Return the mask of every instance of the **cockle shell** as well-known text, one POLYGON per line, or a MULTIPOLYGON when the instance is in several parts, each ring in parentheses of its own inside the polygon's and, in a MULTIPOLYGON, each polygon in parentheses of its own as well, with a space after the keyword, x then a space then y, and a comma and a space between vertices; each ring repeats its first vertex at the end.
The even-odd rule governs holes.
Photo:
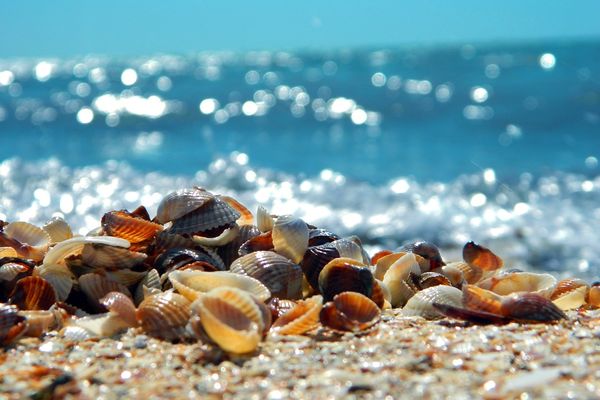
POLYGON ((588 294, 586 297, 586 301, 589 306, 597 308, 600 308, 600 286, 596 285, 592 285, 588 292, 588 294))
POLYGON ((379 280, 375 279, 373 284, 373 288, 372 293, 370 298, 376 303, 379 308, 383 309, 386 302, 390 304, 391 298, 391 294, 386 284, 379 280))
POLYGON ((438 285, 424 289, 418 292, 408 300, 402 311, 404 315, 411 316, 420 316, 427 319, 433 319, 443 317, 433 306, 433 303, 448 304, 457 307, 462 306, 462 301, 463 295, 462 291, 451 286, 443 285, 438 285))
MULTIPOLYGON (((235 260, 241 256, 239 252, 240 247, 245 243, 251 239, 259 235, 260 232, 256 226, 247 224, 245 225, 241 225, 238 233, 236 237, 230 242, 225 245, 221 246, 217 249, 219 255, 223 262, 225 266, 229 267, 235 260)), ((228 268, 223 268, 224 270, 228 268)))
POLYGON ((478 282, 482 279, 484 271, 480 268, 476 266, 463 261, 449 263, 442 268, 443 273, 452 280, 452 276, 456 281, 458 277, 454 276, 455 272, 454 270, 459 271, 461 274, 463 280, 470 284, 474 284, 478 282))
POLYGON ((558 306, 562 310, 567 310, 579 308, 586 303, 586 297, 591 286, 581 279, 564 279, 559 281, 550 297, 554 304, 558 306))
POLYGON ((67 267, 63 264, 43 264, 35 268, 33 274, 35 276, 40 276, 50 283, 56 292, 58 302, 59 301, 65 301, 69 295, 76 280, 75 277, 67 267))
POLYGON ((420 256, 427 260, 427 265, 421 264, 421 272, 426 272, 430 271, 437 270, 443 266, 444 264, 438 248, 434 244, 424 241, 418 241, 406 245, 401 248, 401 251, 411 252, 420 256))
POLYGON ((557 284, 557 279, 553 276, 549 274, 543 274, 527 272, 513 272, 491 277, 482 281, 477 284, 481 288, 490 290, 495 293, 502 295, 506 295, 518 292, 529 292, 536 293, 544 297, 549 298, 557 284))
POLYGON ((373 275, 368 267, 360 262, 349 258, 336 258, 328 263, 322 270, 319 276, 319 289, 325 301, 329 301, 337 294, 348 291, 357 292, 369 297, 371 296, 374 282, 373 275))
POLYGON ((423 272, 418 278, 418 285, 420 289, 424 289, 435 286, 440 285, 445 285, 452 286, 451 281, 444 275, 440 273, 434 272, 423 272))
MULTIPOLYGON (((0 262, 5 262, 0 265, 0 281, 11 281, 15 279, 19 274, 27 273, 30 269, 30 267, 22 263, 17 262, 13 262, 7 261, 8 257, 0 259, 0 262)), ((14 258, 13 256, 9 258, 14 258)))
POLYGON ((480 268, 484 271, 494 271, 500 269, 503 265, 503 260, 488 249, 471 241, 466 244, 463 248, 463 258, 465 262, 480 268))
POLYGON ((408 254, 412 254, 412 257, 404 258, 402 262, 406 262, 406 260, 410 259, 410 260, 414 259, 417 264, 419 271, 415 270, 413 272, 418 275, 420 275, 421 271, 429 269, 429 261, 425 259, 419 255, 415 253, 407 252, 396 252, 381 257, 376 261, 374 273, 375 278, 382 280, 389 269, 395 264, 402 258, 408 254))
POLYGON ((138 322, 136 316, 136 310, 135 306, 129 297, 120 292, 110 292, 98 301, 108 310, 116 314, 131 327, 137 326, 138 322))
POLYGON ((78 280, 81 291, 85 294, 91 305, 95 307, 99 311, 103 310, 99 300, 109 293, 114 291, 122 293, 129 297, 131 297, 129 290, 123 285, 97 273, 90 273, 80 276, 78 280))
POLYGON ((354 292, 345 292, 335 295, 332 301, 324 305, 320 313, 320 320, 323 325, 335 330, 342 331, 359 332, 368 329, 379 321, 381 312, 379 307, 371 300, 362 294, 354 292))
POLYGON ((309 247, 305 253, 301 265, 302 269, 309 283, 315 290, 319 290, 318 285, 319 274, 325 265, 335 258, 350 258, 362 262, 362 253, 359 245, 347 239, 340 239, 335 241, 316 246, 309 247))
POLYGON ((263 206, 259 205, 257 209, 256 218, 256 224, 258 229, 262 232, 267 232, 272 230, 274 225, 274 219, 263 206))
POLYGON ((140 304, 144 300, 145 296, 146 298, 144 288, 152 290, 153 289, 161 291, 162 286, 160 280, 160 276, 156 269, 151 269, 146 275, 138 284, 135 291, 134 296, 134 301, 136 305, 140 304))
POLYGON ((202 326, 207 334, 219 347, 228 352, 238 354, 244 354, 254 351, 258 346, 266 326, 264 320, 265 314, 259 307, 258 302, 253 299, 250 293, 234 288, 223 287, 214 289, 204 294, 192 304, 192 309, 199 315, 202 326))
POLYGON ((153 264, 154 268, 161 274, 167 273, 179 269, 193 262, 202 262, 212 266, 214 270, 224 270, 225 268, 221 259, 215 252, 207 248, 199 248, 195 249, 182 247, 176 247, 165 251, 156 258, 153 264))
POLYGON ((269 289, 259 281, 251 277, 230 272, 224 271, 211 272, 199 271, 174 271, 169 274, 169 279, 176 290, 191 301, 196 300, 200 295, 218 287, 234 287, 251 293, 262 301, 267 300, 271 295, 269 289))
POLYGON ((107 235, 122 238, 128 240, 131 244, 146 242, 152 240, 159 232, 163 230, 163 226, 142 218, 136 216, 126 211, 112 211, 105 214, 102 218, 101 222, 103 230, 107 235))
POLYGON ((410 297, 412 297, 416 291, 408 282, 410 274, 420 275, 421 269, 417 260, 418 255, 411 253, 406 253, 395 261, 387 270, 383 277, 383 281, 390 290, 391 298, 391 305, 394 307, 404 306, 410 297))
POLYGON ((203 206, 215 197, 212 193, 197 187, 183 189, 170 193, 164 197, 158 207, 156 219, 159 223, 163 224, 178 219, 191 212, 203 206))
POLYGON ((239 226, 252 225, 254 221, 254 218, 251 211, 237 200, 229 196, 222 195, 218 197, 225 202, 239 213, 240 217, 235 221, 239 226))
POLYGON ((309 241, 308 246, 310 247, 317 246, 335 241, 341 238, 337 235, 324 229, 314 228, 316 229, 309 229, 309 241))
POLYGON ((82 260, 85 264, 94 268, 101 268, 109 270, 132 268, 143 263, 147 256, 145 253, 134 252, 122 247, 110 246, 94 244, 87 244, 83 246, 82 255, 82 260))
POLYGON ((280 299, 276 297, 271 297, 266 304, 269 309, 270 309, 273 321, 280 317, 289 311, 297 305, 297 301, 286 299, 280 299))
POLYGON ((10 303, 15 305, 21 310, 48 310, 57 300, 55 291, 51 284, 44 279, 38 276, 30 276, 21 279, 17 282, 13 291, 10 296, 10 303))
POLYGON ((228 204, 217 197, 208 201, 201 207, 174 220, 171 227, 168 229, 169 233, 176 234, 191 234, 209 231, 220 227, 232 225, 240 217, 240 213, 233 208, 228 204))
POLYGON ((54 264, 62 262, 67 256, 80 254, 85 244, 99 244, 128 248, 130 245, 129 241, 124 239, 107 236, 86 236, 84 237, 76 237, 60 242, 50 249, 44 258, 44 264, 54 264))
POLYGON ((191 315, 190 302, 184 297, 179 294, 171 292, 165 292, 146 298, 138 307, 136 314, 138 320, 143 330, 151 336, 160 338, 171 341, 184 339, 188 336, 185 327, 191 315))
POLYGON ((230 268, 231 272, 247 275, 258 280, 266 286, 270 291, 272 296, 284 299, 300 299, 302 296, 302 279, 303 277, 301 267, 288 259, 274 252, 266 251, 258 251, 241 257, 234 261, 230 268))
POLYGON ((41 261, 46 253, 51 242, 50 236, 42 229, 29 223, 19 221, 10 223, 4 227, 2 232, 0 232, 0 245, 12 247, 16 250, 19 256, 37 261, 41 261))
POLYGON ((287 215, 285 216, 279 216, 276 220, 272 232, 272 238, 275 252, 284 256, 296 263, 300 263, 308 246, 309 228, 302 219, 287 215))
POLYGON ((271 332, 275 334, 286 335, 301 335, 317 327, 319 323, 319 317, 323 302, 323 297, 319 295, 303 300, 299 301, 293 308, 275 320, 271 329, 271 332))
POLYGON ((62 218, 58 217, 54 217, 44 224, 42 228, 49 236, 51 240, 51 244, 53 244, 72 238, 73 234, 71 229, 67 222, 62 218))

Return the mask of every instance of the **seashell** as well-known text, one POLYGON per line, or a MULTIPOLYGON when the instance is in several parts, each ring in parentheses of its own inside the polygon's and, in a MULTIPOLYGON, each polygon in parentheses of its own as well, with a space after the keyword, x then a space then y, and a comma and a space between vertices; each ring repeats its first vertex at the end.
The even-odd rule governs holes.
POLYGON ((488 290, 472 285, 464 285, 462 290, 463 292, 463 304, 466 308, 498 315, 502 315, 502 296, 488 290))
POLYGON ((402 311, 404 315, 411 316, 420 316, 427 319, 433 319, 442 317, 442 314, 438 310, 433 307, 433 303, 446 304, 461 308, 463 301, 463 295, 462 291, 451 286, 443 285, 437 285, 422 290, 418 292, 408 300, 402 311))
POLYGON ((27 323, 26 318, 18 314, 18 310, 17 306, 0 303, 0 344, 4 345, 16 340, 22 335, 23 335, 27 327, 27 323))
MULTIPOLYGON (((235 239, 225 245, 218 248, 218 253, 224 264, 227 267, 231 265, 233 261, 240 257, 239 250, 241 246, 249 240, 259 235, 261 233, 256 226, 247 224, 240 226, 239 232, 235 239)), ((272 248, 272 243, 270 247, 272 248)))
POLYGON ((293 300, 285 299, 280 299, 276 297, 272 297, 267 303, 267 307, 270 309, 273 322, 274 321, 281 316, 289 311, 296 306, 297 302, 293 300))
MULTIPOLYGON (((407 254, 406 252, 396 252, 379 258, 376 263, 375 266, 374 276, 378 279, 382 280, 389 269, 393 265, 401 258, 407 254)), ((411 252, 419 267, 419 271, 413 271, 419 276, 421 271, 428 268, 429 262, 419 255, 411 252)))
POLYGON ((122 319, 118 314, 111 312, 87 316, 72 320, 71 324, 76 327, 82 328, 90 334, 89 337, 79 331, 84 340, 91 337, 109 337, 121 332, 129 328, 129 324, 122 319))
POLYGON ((369 268, 360 262, 349 258, 336 258, 328 263, 322 270, 318 277, 319 289, 325 300, 329 301, 337 294, 348 291, 357 292, 369 297, 371 296, 374 282, 373 276, 369 268))
POLYGON ((77 342, 88 340, 96 337, 96 335, 84 328, 79 326, 67 326, 60 331, 65 340, 77 342))
POLYGON ((536 293, 519 293, 506 296, 502 303, 502 315, 517 321, 549 322, 563 319, 567 319, 567 317, 551 300, 536 293))
POLYGON ((556 286, 550 297, 551 300, 555 300, 572 291, 584 285, 589 290, 590 285, 582 279, 570 278, 569 279, 565 279, 558 281, 556 286))
POLYGON ((336 241, 308 248, 304 255, 303 259, 300 265, 309 283, 315 290, 319 290, 318 283, 319 275, 324 266, 332 260, 336 258, 351 258, 362 262, 362 254, 360 248, 357 244, 346 239, 341 239, 336 241))
POLYGON ((319 325, 319 317, 323 302, 323 297, 319 295, 303 300, 299 301, 293 308, 276 319, 271 328, 271 332, 275 334, 286 335, 301 335, 315 328, 319 325))
POLYGON ((434 272, 423 272, 418 278, 418 285, 421 289, 425 289, 431 287, 439 285, 445 285, 452 286, 451 281, 444 275, 440 273, 434 272))
POLYGON ((55 291, 50 283, 38 276, 30 276, 21 279, 17 282, 10 296, 10 303, 15 305, 21 310, 48 310, 57 300, 55 291))
POLYGON ((335 296, 332 301, 324 305, 320 313, 320 321, 322 325, 334 330, 342 331, 359 332, 368 329, 379 321, 381 312, 378 306, 371 300, 362 294, 354 292, 343 292, 335 296))
POLYGON ((203 206, 208 202, 214 199, 215 196, 211 193, 203 189, 196 187, 192 188, 184 189, 173 192, 166 195, 158 206, 156 220, 162 224, 178 219, 195 210, 203 206))
POLYGON ((238 252, 239 256, 243 256, 256 251, 270 251, 274 250, 272 238, 272 232, 271 231, 264 233, 260 234, 249 239, 240 246, 238 252))
POLYGON ((239 227, 237 224, 233 223, 234 224, 226 228, 217 236, 213 237, 209 237, 197 235, 193 235, 192 239, 194 243, 199 244, 203 246, 221 246, 233 241, 239 232, 239 227))
POLYGON ((567 292, 562 293, 558 296, 553 299, 552 301, 559 309, 563 310, 567 310, 576 309, 586 304, 586 297, 589 291, 589 286, 585 285, 581 285, 567 292))
POLYGON ((225 202, 239 213, 240 217, 235 221, 239 226, 252 225, 254 218, 251 211, 237 200, 229 196, 220 195, 219 198, 225 202))
POLYGON ((267 211, 263 206, 259 205, 257 209, 256 218, 256 225, 260 232, 268 232, 272 230, 274 225, 274 219, 267 211))
POLYGON ((129 269, 121 269, 123 270, 109 271, 105 271, 104 274, 107 278, 111 280, 121 284, 127 287, 137 284, 140 281, 146 276, 147 272, 139 272, 133 271, 129 269))
POLYGON ((132 268, 143 263, 147 256, 145 253, 134 252, 122 247, 109 246, 94 244, 87 244, 83 246, 82 255, 82 260, 85 264, 94 268, 117 269, 132 268))
POLYGON ((215 269, 224 270, 224 266, 219 256, 215 253, 211 251, 210 253, 201 248, 195 249, 176 247, 166 251, 156 258, 153 264, 154 268, 160 273, 163 274, 175 270, 180 269, 186 265, 195 262, 204 262, 214 266, 215 269))
POLYGON ((144 288, 149 289, 155 289, 161 291, 162 286, 160 281, 160 277, 156 269, 151 269, 146 275, 138 284, 134 296, 135 305, 139 305, 143 301, 146 296, 144 294, 144 288))
POLYGON ((131 298, 129 290, 123 285, 96 273, 89 273, 79 277, 79 285, 82 292, 83 292, 90 303, 96 310, 100 311, 104 310, 99 300, 111 292, 120 292, 131 298))
POLYGON ((24 264, 16 262, 4 262, 8 257, 0 259, 0 281, 12 281, 20 274, 27 273, 30 269, 30 267, 24 264))
POLYGON ((46 222, 42 228, 50 237, 50 243, 53 244, 72 238, 73 234, 71 229, 67 222, 61 217, 54 217, 47 222, 46 222))
MULTIPOLYGON (((363 263, 370 266, 371 262, 370 258, 364 247, 363 249, 362 243, 359 237, 355 235, 353 235, 348 237, 345 239, 357 245, 359 249, 361 254, 359 258, 356 259, 362 260, 363 263)), ((353 258, 355 257, 351 257, 349 258, 353 258)))
POLYGON ((377 262, 382 258, 391 254, 393 254, 393 252, 389 250, 382 250, 376 253, 375 253, 371 259, 371 265, 376 265, 377 262))
POLYGON ((212 200, 207 201, 205 205, 185 215, 173 220, 172 226, 168 229, 169 233, 176 234, 193 234, 201 232, 206 232, 221 227, 232 225, 240 217, 240 213, 233 208, 228 204, 215 196, 212 200))
POLYGON ((519 292, 531 292, 539 294, 549 299, 557 284, 557 279, 549 274, 542 274, 527 272, 514 272, 501 275, 502 276, 488 278, 478 283, 479 288, 487 289, 497 294, 504 295, 519 292))
POLYGON ((474 284, 478 282, 482 279, 483 275, 483 270, 477 266, 461 261, 447 264, 446 266, 442 267, 442 271, 448 276, 448 274, 443 271, 448 271, 453 268, 461 272, 463 278, 466 282, 470 284, 474 284))
POLYGON ((190 302, 184 297, 179 294, 171 292, 165 292, 146 298, 140 305, 136 313, 137 318, 142 328, 148 335, 159 338, 172 341, 184 339, 188 336, 185 327, 191 315, 190 302))
POLYGON ((390 303, 394 307, 404 306, 410 297, 412 297, 416 291, 408 282, 410 274, 420 275, 421 269, 417 260, 418 255, 411 253, 406 253, 399 258, 388 268, 383 277, 383 281, 389 289, 391 294, 391 299, 390 303))
POLYGON ((588 294, 586 297, 586 301, 589 306, 597 308, 600 308, 600 286, 593 284, 595 285, 592 285, 588 292, 588 294))
POLYGON ((236 273, 249 276, 256 279, 265 285, 271 293, 271 295, 282 299, 300 299, 302 296, 302 270, 299 265, 295 264, 286 258, 276 253, 268 251, 258 251, 238 258, 230 267, 230 271, 236 273))
POLYGON ((16 250, 12 247, 0 247, 0 258, 9 257, 17 258, 18 256, 18 254, 16 250))
POLYGON ((50 249, 44 258, 44 264, 57 264, 70 255, 76 255, 80 254, 85 244, 99 244, 127 248, 131 245, 127 240, 119 238, 107 236, 87 236, 85 237, 76 237, 60 242, 50 249))
POLYGON ((37 262, 42 260, 49 247, 51 239, 49 235, 43 230, 29 223, 20 221, 11 223, 3 227, 3 232, 0 232, 0 245, 12 247, 16 250, 19 257, 31 259, 37 262))
POLYGON ((24 336, 39 337, 43 334, 52 330, 61 328, 66 314, 62 309, 51 309, 49 310, 37 310, 19 311, 19 315, 25 317, 27 321, 27 328, 23 334, 24 336))
POLYGON ((500 269, 503 265, 503 260, 490 250, 471 241, 465 244, 463 248, 463 258, 465 262, 480 268, 484 271, 492 271, 500 269))
POLYGON ((310 247, 317 246, 335 241, 341 239, 338 235, 323 229, 319 229, 315 228, 309 230, 309 239, 308 246, 310 247))
POLYGON ((50 283, 55 290, 58 301, 65 301, 69 295, 76 280, 74 276, 66 266, 61 264, 44 264, 35 268, 33 274, 35 276, 40 276, 50 283))
POLYGON ((250 294, 239 289, 222 287, 214 289, 202 295, 192 306, 193 310, 199 315, 202 326, 207 334, 219 347, 228 352, 238 354, 244 354, 254 351, 258 346, 265 328, 264 314, 250 294))
POLYGON ((389 303, 391 300, 391 294, 388 287, 382 281, 375 279, 374 281, 373 288, 371 296, 371 300, 375 302, 379 308, 383 309, 386 301, 389 303))
POLYGON ((154 245, 152 251, 156 256, 170 249, 175 248, 195 248, 196 244, 188 237, 183 237, 185 236, 175 234, 171 234, 167 231, 163 231, 158 233, 154 241, 154 245))
POLYGON ((225 271, 210 272, 198 271, 172 271, 168 276, 174 288, 181 294, 191 301, 196 300, 202 294, 218 287, 231 287, 243 290, 253 294, 263 302, 272 296, 267 287, 257 280, 248 276, 233 273, 225 271))
POLYGON ((422 272, 434 271, 440 268, 445 264, 442 259, 438 248, 434 244, 424 241, 418 241, 403 246, 400 250, 402 251, 415 253, 423 258, 428 261, 428 265, 422 265, 422 272))
POLYGON ((284 256, 296 263, 300 263, 308 246, 308 227, 303 220, 290 216, 279 216, 275 222, 272 232, 272 238, 275 252, 284 256))
POLYGON ((163 226, 152 222, 143 218, 134 215, 124 210, 120 211, 112 211, 103 215, 101 222, 103 231, 108 235, 125 239, 133 244, 147 242, 153 239, 159 232, 163 230, 163 226))
POLYGON ((131 299, 121 292, 110 292, 98 301, 110 312, 116 314, 131 327, 137 326, 138 322, 136 316, 136 309, 131 299))

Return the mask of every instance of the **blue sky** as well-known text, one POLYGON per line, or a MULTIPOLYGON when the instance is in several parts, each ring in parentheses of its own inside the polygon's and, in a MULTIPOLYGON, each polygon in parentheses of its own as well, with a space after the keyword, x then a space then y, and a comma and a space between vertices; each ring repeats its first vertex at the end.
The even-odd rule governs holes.
POLYGON ((92 53, 114 55, 144 55, 158 53, 185 53, 206 50, 283 50, 369 46, 377 47, 419 43, 426 44, 582 38, 600 38, 600 1, 518 0, 488 1, 478 0, 352 1, 305 0, 301 1, 272 0, 258 1, 157 1, 106 0, 96 1, 39 0, 35 1, 9 1, 0 3, 0 57, 21 57, 72 56, 92 53))

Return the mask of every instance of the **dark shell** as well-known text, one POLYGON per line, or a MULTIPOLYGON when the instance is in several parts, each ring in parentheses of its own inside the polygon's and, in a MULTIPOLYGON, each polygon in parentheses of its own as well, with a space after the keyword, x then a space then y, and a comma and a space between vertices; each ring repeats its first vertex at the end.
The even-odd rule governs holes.
POLYGON ((510 319, 500 315, 478 310, 474 310, 458 307, 449 304, 435 303, 435 302, 431 304, 436 310, 447 317, 459 319, 471 322, 477 324, 505 324, 511 321, 510 319))
POLYGON ((54 288, 43 278, 36 276, 30 276, 19 280, 16 284, 14 289, 10 296, 10 303, 15 305, 21 310, 48 310, 57 300, 54 288))
POLYGON ((180 218, 189 213, 203 206, 214 198, 213 194, 203 189, 196 187, 183 189, 170 193, 164 197, 158 207, 156 219, 159 223, 164 224, 170 221, 180 218))
POLYGON ((192 235, 213 230, 217 228, 231 225, 240 217, 240 213, 225 202, 216 197, 208 201, 201 207, 173 221, 173 225, 169 229, 170 234, 188 234, 192 235))
POLYGON ((357 332, 368 329, 379 321, 381 311, 374 302, 360 293, 352 292, 344 292, 335 296, 332 302, 329 302, 324 305, 320 313, 320 321, 325 326, 335 330, 357 332))
POLYGON ((202 248, 195 249, 178 247, 167 250, 155 259, 153 266, 161 275, 167 272, 179 269, 190 263, 201 262, 212 265, 217 270, 223 270, 220 267, 222 261, 216 259, 214 254, 210 254, 202 248))
POLYGON ((521 293, 509 296, 502 302, 502 314, 512 319, 522 321, 549 322, 567 318, 563 311, 558 308, 552 301, 542 296, 535 293, 521 293))
POLYGON ((271 312, 272 320, 275 321, 281 316, 289 311, 296 306, 296 302, 292 300, 286 299, 280 299, 276 297, 272 297, 267 303, 267 305, 271 312))
POLYGON ((370 298, 381 310, 384 306, 385 302, 385 297, 384 292, 380 284, 377 280, 374 280, 373 285, 372 293, 370 298))
POLYGON ((239 248, 238 255, 243 256, 249 254, 253 252, 262 250, 265 251, 270 251, 274 250, 271 231, 255 236, 251 238, 242 244, 239 248))
POLYGON ((369 268, 352 259, 342 258, 337 258, 328 263, 322 270, 319 276, 319 289, 325 301, 329 301, 333 299, 335 295, 344 292, 357 292, 369 297, 371 296, 374 282, 374 278, 369 268))
POLYGON ((185 327, 191 315, 190 304, 186 298, 176 293, 169 292, 165 292, 147 298, 140 304, 136 313, 137 318, 142 328, 148 335, 167 340, 174 341, 183 339, 188 336, 185 327))
POLYGON ((308 246, 310 247, 317 246, 335 241, 341 238, 337 235, 324 229, 317 228, 315 229, 309 229, 309 239, 308 246))
MULTIPOLYGON (((438 248, 434 244, 424 241, 418 241, 402 246, 401 251, 411 252, 419 255, 428 260, 430 266, 429 271, 435 270, 440 268, 445 265, 443 261, 438 248)), ((426 270, 421 272, 427 272, 426 270)))
POLYGON ((242 245, 249 240, 261 234, 256 226, 252 225, 242 225, 239 230, 239 232, 235 239, 225 245, 218 248, 218 253, 221 257, 225 266, 228 268, 236 259, 240 257, 239 250, 242 245))
POLYGON ((490 271, 500 269, 503 265, 502 259, 496 255, 490 250, 471 241, 466 244, 463 249, 463 258, 467 263, 480 268, 485 271, 490 271))
POLYGON ((300 265, 307 280, 314 290, 319 291, 319 275, 324 267, 333 259, 340 257, 339 251, 331 244, 325 244, 308 248, 300 265))
POLYGON ((23 333, 27 327, 26 318, 18 314, 17 306, 0 303, 0 344, 7 344, 16 339, 23 333))
POLYGON ((440 285, 445 285, 452 286, 451 282, 445 275, 435 272, 426 272, 421 274, 418 278, 418 286, 421 290, 430 287, 440 285))

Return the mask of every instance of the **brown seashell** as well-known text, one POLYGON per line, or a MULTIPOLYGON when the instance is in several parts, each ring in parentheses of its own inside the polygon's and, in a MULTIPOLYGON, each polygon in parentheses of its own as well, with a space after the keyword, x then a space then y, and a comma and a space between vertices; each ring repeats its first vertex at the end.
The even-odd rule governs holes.
POLYGON ((19 280, 10 296, 10 303, 15 305, 21 310, 48 310, 57 300, 55 291, 51 285, 43 278, 36 276, 31 276, 19 280))
POLYGON ((464 261, 475 266, 480 268, 484 271, 491 271, 501 269, 504 261, 490 250, 471 241, 465 244, 463 248, 463 257, 464 261))
POLYGON ((368 297, 371 297, 374 279, 369 268, 360 262, 353 259, 345 258, 336 258, 328 263, 322 270, 319 276, 319 289, 325 301, 331 300, 337 294, 348 291, 360 293, 368 297))
POLYGON ((220 227, 232 225, 240 217, 240 213, 233 208, 228 204, 217 197, 208 201, 201 207, 174 220, 172 226, 167 230, 172 234, 195 234, 212 230, 220 227))
POLYGON ((178 219, 191 212, 203 206, 216 197, 211 193, 195 186, 194 188, 184 189, 170 193, 164 197, 158 207, 156 219, 159 223, 163 224, 178 219))
POLYGON ((119 237, 127 240, 133 244, 148 242, 152 240, 159 232, 163 230, 162 226, 132 214, 124 210, 120 211, 112 211, 104 214, 101 221, 102 227, 105 233, 110 236, 119 237))
POLYGON ((0 303, 0 344, 5 345, 19 338, 25 331, 27 327, 27 323, 26 318, 18 314, 18 310, 17 306, 0 303))
POLYGON ((59 329, 61 328, 66 317, 66 311, 59 309, 52 308, 49 310, 37 310, 19 311, 19 314, 27 319, 27 328, 23 334, 24 336, 35 337, 39 337, 43 334, 52 330, 59 329))
POLYGON ((31 259, 37 262, 41 261, 48 250, 51 241, 50 237, 46 232, 34 225, 24 222, 13 222, 5 226, 0 233, 0 246, 5 246, 14 248, 19 256, 24 258, 31 259))
POLYGON ((136 316, 136 309, 131 299, 121 292, 110 292, 98 301, 108 310, 116 314, 132 327, 137 326, 138 322, 136 316))
POLYGON ((567 316, 550 300, 536 293, 520 293, 507 296, 502 303, 502 312, 501 314, 515 320, 520 321, 546 322, 555 321, 562 319, 567 319, 567 316))
MULTIPOLYGON (((453 268, 461 272, 463 278, 466 282, 470 284, 474 284, 478 282, 482 279, 484 271, 480 268, 472 264, 465 262, 461 261, 459 262, 448 263, 446 266, 442 267, 442 271, 446 271, 451 268, 453 268)), ((444 272, 447 277, 448 273, 444 272)))
POLYGON ((79 285, 82 292, 83 292, 90 303, 96 311, 104 311, 104 309, 99 300, 108 294, 108 293, 116 291, 124 294, 129 297, 131 297, 129 290, 123 285, 96 273, 88 273, 90 274, 85 274, 79 277, 79 285))
POLYGON ((586 287, 585 293, 587 294, 587 290, 589 290, 590 285, 582 279, 570 278, 568 279, 564 279, 558 282, 555 288, 550 297, 551 300, 556 300, 574 290, 580 287, 586 287))
POLYGON ((554 299, 552 301, 556 306, 562 310, 567 310, 576 309, 586 304, 586 297, 588 293, 590 288, 586 285, 575 287, 570 290, 570 291, 562 293, 554 299))
POLYGON ((284 256, 296 263, 300 263, 308 246, 308 227, 304 221, 299 218, 291 216, 279 216, 276 220, 272 232, 272 238, 275 252, 284 256))
POLYGON ((30 271, 31 267, 27 264, 23 263, 19 258, 9 257, 4 258, 0 259, 0 281, 4 281, 8 282, 12 281, 20 275, 26 274, 30 271), (8 261, 12 259, 17 262, 8 261))
POLYGON ((600 286, 596 285, 591 285, 593 286, 589 289, 588 294, 586 297, 586 301, 589 306, 596 308, 600 308, 600 286))
POLYGON ((94 268, 115 269, 119 269, 132 268, 143 263, 147 256, 146 254, 132 251, 121 247, 110 246, 91 244, 86 244, 83 249, 82 254, 82 261, 87 265, 94 268))
POLYGON ((66 258, 73 255, 80 255, 85 245, 90 244, 97 244, 127 248, 131 245, 127 240, 120 238, 105 236, 87 236, 85 237, 75 237, 61 242, 52 247, 48 252, 44 258, 44 264, 54 264, 61 263, 66 258))
POLYGON ((321 229, 316 228, 314 229, 309 229, 309 239, 308 246, 310 247, 317 246, 335 241, 340 239, 339 236, 331 232, 321 229))
POLYGON ((262 250, 265 251, 270 251, 274 250, 271 231, 252 237, 242 244, 239 248, 238 254, 241 256, 249 254, 253 252, 262 250))
POLYGON ((375 279, 373 284, 373 288, 371 296, 371 300, 375 302, 380 309, 383 309, 385 302, 391 300, 391 295, 388 288, 382 281, 375 279))
POLYGON ((434 303, 431 304, 438 312, 448 317, 468 321, 477 324, 505 324, 511 321, 509 318, 496 314, 454 306, 450 304, 434 303))
POLYGON ((285 299, 300 299, 302 296, 302 271, 299 265, 295 264, 286 258, 276 253, 268 251, 259 251, 244 256, 234 261, 230 268, 231 272, 247 275, 258 280, 268 288, 273 296, 285 299))
POLYGON ((374 276, 378 279, 383 280, 385 275, 390 268, 394 265, 398 263, 400 259, 408 254, 411 254, 411 257, 405 257, 402 262, 406 262, 408 260, 412 260, 416 263, 420 270, 414 270, 415 274, 420 275, 420 272, 429 268, 429 261, 425 259, 421 256, 415 253, 408 252, 396 252, 380 257, 378 261, 375 263, 375 267, 374 276))
POLYGON ((297 302, 293 300, 285 299, 280 299, 276 297, 272 297, 267 303, 267 307, 269 308, 271 312, 272 320, 275 321, 281 316, 289 311, 296 306, 297 302))
POLYGON ((439 318, 442 316, 437 309, 434 308, 433 303, 442 304, 446 304, 458 307, 462 306, 463 293, 460 290, 448 285, 437 285, 422 290, 418 292, 410 298, 402 310, 403 314, 409 316, 420 316, 427 319, 432 319, 439 318))
POLYGON ((222 260, 224 264, 227 268, 237 259, 240 257, 239 250, 241 246, 249 240, 259 235, 260 232, 256 226, 252 225, 241 225, 238 234, 235 239, 225 245, 218 248, 218 253, 222 260))
POLYGON ((502 297, 488 290, 472 285, 463 285, 463 303, 466 308, 474 310, 482 311, 498 315, 502 315, 502 297))
POLYGON ((144 288, 149 289, 155 289, 161 291, 162 286, 160 281, 160 277, 156 269, 151 269, 146 275, 138 284, 135 291, 134 296, 134 301, 137 306, 143 301, 145 297, 144 292, 144 288))
POLYGON ((411 243, 402 247, 401 251, 411 252, 416 254, 422 257, 429 262, 426 267, 422 265, 422 272, 434 271, 439 269, 445 264, 442 259, 438 248, 434 244, 424 241, 420 241, 411 243))
POLYGON ((390 250, 382 250, 376 253, 375 253, 371 259, 371 265, 376 265, 376 264, 380 259, 394 253, 390 250))
POLYGON ((18 254, 16 250, 12 247, 1 247, 0 245, 0 258, 8 257, 17 258, 18 256, 18 254))
POLYGON ((252 225, 254 218, 251 211, 237 200, 229 196, 220 195, 219 198, 225 202, 239 213, 240 215, 236 222, 239 226, 252 225))
POLYGON ((452 286, 451 281, 444 275, 440 273, 434 272, 423 272, 418 278, 418 285, 421 289, 425 289, 431 287, 439 285, 443 285, 452 286))
POLYGON ((322 306, 323 300, 322 296, 318 295, 307 299, 299 301, 294 307, 287 312, 276 319, 272 326, 271 331, 276 334, 287 335, 301 335, 317 327, 319 323, 319 317, 322 306))
POLYGON ((34 269, 34 275, 42 277, 52 285, 56 292, 58 302, 59 301, 65 301, 69 295, 76 280, 74 276, 66 266, 62 264, 44 264, 34 269))
POLYGON ((214 270, 224 270, 225 268, 221 259, 215 252, 206 248, 193 248, 176 247, 165 251, 154 260, 153 267, 161 274, 169 273, 174 270, 182 269, 184 266, 194 262, 203 262, 212 266, 214 268, 207 268, 214 270))
POLYGON ((381 312, 378 306, 371 300, 362 294, 354 292, 343 292, 335 296, 332 301, 324 305, 320 313, 320 322, 325 326, 331 329, 341 331, 359 332, 368 329, 379 321, 381 312))
POLYGON ((190 318, 191 314, 189 301, 181 295, 171 292, 165 292, 146 298, 140 305, 136 313, 137 318, 142 328, 148 335, 170 341, 180 340, 187 337, 185 326, 190 318))
POLYGON ((419 259, 424 260, 423 258, 416 254, 409 252, 396 259, 390 256, 385 257, 378 262, 378 266, 385 261, 389 257, 394 261, 389 267, 383 276, 382 282, 390 289, 391 299, 390 303, 394 307, 399 307, 404 306, 409 299, 419 290, 414 284, 411 276, 415 275, 418 276, 421 274, 421 268, 419 264, 419 259))

